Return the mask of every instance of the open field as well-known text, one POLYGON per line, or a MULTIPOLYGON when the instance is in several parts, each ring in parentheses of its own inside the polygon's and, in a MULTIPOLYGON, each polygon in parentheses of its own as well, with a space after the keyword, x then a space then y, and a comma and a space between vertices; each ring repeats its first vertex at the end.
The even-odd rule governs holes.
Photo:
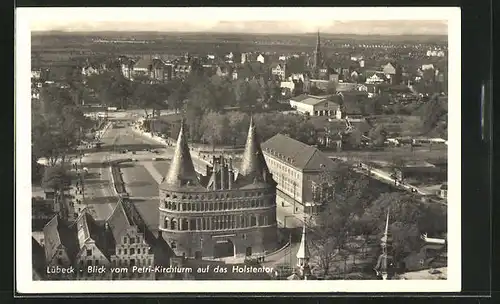
POLYGON ((383 125, 385 129, 389 134, 396 133, 400 136, 417 136, 421 134, 422 124, 421 118, 419 116, 397 115, 378 115, 376 116, 370 116, 368 119, 373 126, 383 125))
POLYGON ((426 160, 426 161, 443 160, 447 159, 447 145, 442 145, 443 147, 438 149, 433 147, 429 152, 429 148, 415 147, 412 152, 409 147, 391 147, 387 148, 382 151, 352 151, 330 152, 325 152, 328 156, 333 157, 344 158, 356 160, 373 161, 391 161, 396 158, 401 158, 407 161, 411 161, 426 160))

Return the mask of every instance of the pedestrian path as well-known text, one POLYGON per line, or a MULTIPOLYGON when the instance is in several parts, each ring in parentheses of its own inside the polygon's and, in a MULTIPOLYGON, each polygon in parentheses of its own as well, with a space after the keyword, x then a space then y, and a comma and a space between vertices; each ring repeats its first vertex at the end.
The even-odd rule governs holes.
POLYGON ((137 200, 157 200, 161 197, 157 196, 130 196, 130 199, 137 200))

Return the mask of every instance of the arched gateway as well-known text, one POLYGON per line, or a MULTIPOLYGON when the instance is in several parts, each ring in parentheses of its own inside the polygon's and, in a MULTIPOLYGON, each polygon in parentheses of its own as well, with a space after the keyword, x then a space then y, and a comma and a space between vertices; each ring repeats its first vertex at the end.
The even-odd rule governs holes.
POLYGON ((224 239, 226 240, 218 240, 214 245, 214 258, 216 258, 231 257, 235 255, 235 249, 234 245, 232 241, 228 239, 224 239))

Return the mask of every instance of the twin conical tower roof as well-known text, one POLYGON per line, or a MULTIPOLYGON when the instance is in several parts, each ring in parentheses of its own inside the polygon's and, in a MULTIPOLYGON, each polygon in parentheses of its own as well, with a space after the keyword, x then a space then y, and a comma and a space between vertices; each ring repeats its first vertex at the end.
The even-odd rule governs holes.
POLYGON ((198 177, 193 164, 184 130, 184 120, 182 120, 181 125, 173 158, 170 167, 162 185, 178 186, 183 186, 187 184, 193 185, 198 184, 198 177))
POLYGON ((269 172, 265 159, 260 146, 260 142, 258 136, 256 132, 256 128, 252 116, 250 119, 250 124, 244 151, 242 161, 241 167, 239 173, 244 176, 248 176, 261 177, 269 172))
MULTIPOLYGON (((183 186, 187 184, 194 185, 199 184, 199 179, 193 164, 184 130, 184 119, 181 124, 181 128, 178 137, 172 162, 167 174, 161 186, 183 186)), ((246 176, 252 176, 256 178, 260 178, 269 173, 260 145, 260 144, 252 117, 251 119, 241 166, 239 171, 239 175, 246 176)))

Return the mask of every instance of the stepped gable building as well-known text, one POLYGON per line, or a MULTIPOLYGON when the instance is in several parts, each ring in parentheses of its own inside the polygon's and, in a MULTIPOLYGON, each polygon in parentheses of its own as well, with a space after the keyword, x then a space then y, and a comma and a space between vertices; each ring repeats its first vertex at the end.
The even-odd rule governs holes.
POLYGON ((242 165, 237 174, 232 165, 232 160, 221 157, 214 160, 213 167, 207 167, 207 175, 201 175, 195 171, 189 151, 187 140, 184 134, 184 125, 181 126, 173 159, 169 171, 160 187, 159 193, 160 199, 159 211, 160 217, 159 229, 162 236, 172 249, 176 255, 199 259, 203 258, 238 257, 249 256, 275 250, 277 245, 276 202, 276 183, 273 179, 264 159, 253 122, 251 120, 242 165))
POLYGON ((73 224, 69 224, 56 216, 44 227, 45 257, 45 265, 52 269, 57 266, 66 268, 74 267, 75 271, 68 274, 54 273, 50 272, 46 275, 48 280, 74 279, 81 280, 122 280, 127 279, 142 280, 171 279, 178 274, 172 272, 138 271, 138 268, 145 269, 159 267, 168 267, 171 263, 170 259, 173 255, 170 249, 163 239, 158 239, 148 230, 131 203, 120 199, 107 220, 103 223, 97 222, 85 209, 73 224), (127 269, 121 271, 100 273, 95 270, 102 266, 106 268, 127 269))
MULTIPOLYGON (((131 203, 125 200, 120 200, 111 214, 106 223, 106 234, 109 240, 110 260, 113 267, 123 267, 131 269, 135 266, 139 268, 153 268, 157 266, 166 267, 170 265, 170 258, 172 254, 167 245, 162 239, 158 239, 149 231, 131 203)), ((167 279, 171 278, 169 274, 150 272, 130 272, 114 273, 112 279, 127 279, 144 280, 167 279)))

